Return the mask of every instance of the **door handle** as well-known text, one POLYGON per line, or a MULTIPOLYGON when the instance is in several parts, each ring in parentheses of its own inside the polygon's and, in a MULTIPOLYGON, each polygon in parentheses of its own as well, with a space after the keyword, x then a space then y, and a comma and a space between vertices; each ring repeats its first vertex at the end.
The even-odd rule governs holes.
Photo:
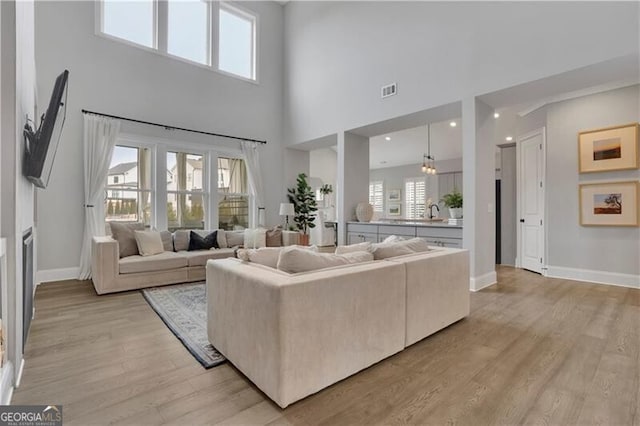
POLYGON ((520 219, 521 224, 522 223, 525 223, 525 219, 520 219))

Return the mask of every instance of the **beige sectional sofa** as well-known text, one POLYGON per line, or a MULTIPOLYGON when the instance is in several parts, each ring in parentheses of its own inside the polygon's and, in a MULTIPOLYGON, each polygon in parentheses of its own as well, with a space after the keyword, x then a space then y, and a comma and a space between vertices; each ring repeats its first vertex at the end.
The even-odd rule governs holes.
POLYGON ((188 231, 177 231, 174 237, 186 241, 186 247, 178 246, 178 240, 175 240, 177 251, 167 251, 150 256, 133 255, 120 258, 118 242, 110 236, 94 237, 92 244, 92 280, 97 294, 103 294, 171 284, 199 281, 205 280, 205 265, 208 259, 220 259, 234 256, 235 249, 224 244, 224 248, 205 250, 187 251, 188 243, 188 231))
POLYGON ((406 347, 469 315, 469 259, 467 250, 438 248, 431 251, 364 263, 295 274, 288 274, 279 270, 237 259, 214 260, 207 263, 208 335, 210 342, 257 386, 282 408, 401 351, 406 347))
MULTIPOLYGON (((246 238, 245 230, 233 231, 218 230, 217 237, 218 249, 188 251, 190 230, 177 230, 173 233, 161 231, 165 252, 149 256, 132 255, 120 257, 121 252, 118 241, 111 236, 111 229, 108 223, 105 229, 107 236, 94 237, 92 243, 92 280, 97 294, 103 294, 159 286, 205 280, 205 265, 208 260, 234 257, 236 249, 242 246, 246 238)), ((252 241, 273 246, 294 245, 298 243, 299 232, 278 230, 276 226, 273 230, 259 229, 252 229, 252 241), (259 233, 263 238, 254 239, 259 233)), ((203 237, 209 234, 214 230, 193 230, 203 237)), ((139 224, 129 223, 133 228, 139 224)))

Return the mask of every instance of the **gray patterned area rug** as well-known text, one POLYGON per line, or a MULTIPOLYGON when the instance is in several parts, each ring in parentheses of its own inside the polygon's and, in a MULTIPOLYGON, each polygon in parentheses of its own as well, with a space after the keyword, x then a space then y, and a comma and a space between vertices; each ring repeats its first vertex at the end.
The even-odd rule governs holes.
POLYGON ((142 290, 143 296, 167 326, 197 360, 206 368, 211 368, 227 361, 208 341, 207 332, 206 289, 204 282, 190 284, 183 284, 145 289, 142 290))

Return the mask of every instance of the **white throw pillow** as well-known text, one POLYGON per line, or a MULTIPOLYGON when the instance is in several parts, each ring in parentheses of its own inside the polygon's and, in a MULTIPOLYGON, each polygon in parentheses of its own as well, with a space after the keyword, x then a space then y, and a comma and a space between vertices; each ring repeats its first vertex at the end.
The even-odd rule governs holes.
POLYGON ((249 262, 256 263, 276 269, 277 267, 278 258, 280 253, 281 247, 265 247, 257 249, 239 249, 237 252, 237 257, 242 260, 249 262))
POLYGON ((387 237, 381 242, 386 243, 391 243, 403 241, 405 240, 404 238, 396 235, 391 235, 387 237))
POLYGON ((217 229, 217 238, 218 248, 227 248, 227 239, 226 235, 225 230, 221 229, 217 229))
POLYGON ((427 242, 421 238, 417 237, 407 240, 402 241, 398 243, 408 248, 417 253, 420 252, 426 252, 430 250, 427 242))
POLYGON ((391 243, 386 243, 382 242, 384 243, 373 244, 373 250, 372 252, 375 260, 380 260, 398 256, 406 255, 415 253, 409 248, 401 245, 397 242, 391 243))
POLYGON ((374 244, 372 244, 372 250, 375 260, 380 260, 398 256, 406 255, 416 253, 429 251, 428 243, 422 239, 417 237, 409 240, 403 240, 395 242, 385 242, 374 244))
POLYGON ((358 243, 344 246, 340 246, 336 247, 335 254, 343 254, 356 252, 363 251, 368 252, 372 252, 372 242, 361 242, 363 243, 358 243))
POLYGON ((297 247, 287 247, 281 250, 277 265, 277 269, 290 273, 297 273, 317 270, 331 267, 372 261, 374 256, 370 253, 361 251, 341 255, 315 252, 311 250, 301 249, 297 247))
POLYGON ((160 232, 156 231, 140 231, 136 230, 134 233, 139 252, 141 256, 149 256, 161 253, 164 251, 164 248, 160 232))
POLYGON ((254 229, 245 229, 244 234, 244 248, 260 248, 266 246, 266 229, 260 228, 254 229))

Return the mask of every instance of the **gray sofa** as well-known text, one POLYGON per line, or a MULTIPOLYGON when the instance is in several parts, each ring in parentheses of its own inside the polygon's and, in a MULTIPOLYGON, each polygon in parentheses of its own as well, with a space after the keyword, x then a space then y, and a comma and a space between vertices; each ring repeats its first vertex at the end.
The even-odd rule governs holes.
POLYGON ((259 388, 282 408, 345 378, 398 352, 420 340, 467 316, 470 308, 469 283, 469 256, 467 250, 437 248, 431 251, 369 262, 293 274, 254 263, 233 259, 212 260, 207 263, 208 333, 209 341, 259 388))

